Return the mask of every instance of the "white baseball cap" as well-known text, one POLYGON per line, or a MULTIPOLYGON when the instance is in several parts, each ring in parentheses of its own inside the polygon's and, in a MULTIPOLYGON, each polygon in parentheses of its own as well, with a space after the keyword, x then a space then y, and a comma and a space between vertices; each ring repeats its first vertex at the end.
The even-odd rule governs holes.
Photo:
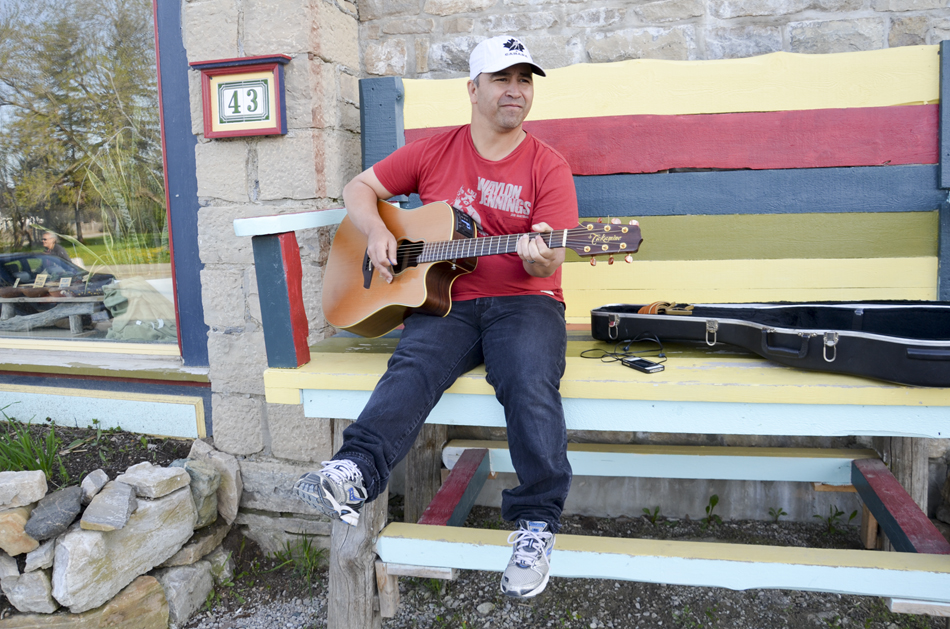
POLYGON ((479 43, 472 52, 470 56, 470 79, 474 81, 479 73, 494 73, 520 63, 526 63, 530 65, 534 74, 546 76, 544 70, 534 62, 529 52, 522 42, 516 38, 508 36, 496 36, 479 43))

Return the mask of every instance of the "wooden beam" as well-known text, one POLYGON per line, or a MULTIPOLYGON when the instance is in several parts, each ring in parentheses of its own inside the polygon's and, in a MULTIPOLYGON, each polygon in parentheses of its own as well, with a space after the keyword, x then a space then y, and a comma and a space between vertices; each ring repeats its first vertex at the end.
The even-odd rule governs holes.
POLYGON ((404 522, 417 522, 421 518, 427 507, 436 495, 442 485, 441 469, 442 465, 442 449, 447 439, 447 427, 443 425, 424 424, 412 447, 406 457, 406 478, 411 480, 405 485, 404 522))
POLYGON ((465 451, 459 458, 448 478, 419 520, 419 524, 443 526, 460 526, 465 522, 478 495, 487 479, 489 471, 489 462, 488 451, 484 449, 471 449, 465 451))
POLYGON ((269 367, 286 368, 295 368, 307 363, 311 359, 307 342, 308 322, 302 298, 302 268, 298 244, 294 232, 280 234, 255 236, 252 240, 266 351, 269 367))
POLYGON ((913 600, 898 598, 886 598, 885 603, 890 612, 897 613, 920 615, 925 615, 937 617, 950 617, 950 604, 913 600))
POLYGON ((375 566, 379 605, 380 616, 384 618, 391 618, 395 616, 398 610, 400 599, 397 576, 391 573, 388 568, 392 564, 387 564, 381 561, 377 560, 375 566))
MULTIPOLYGON (((822 549, 678 541, 611 538, 558 534, 551 561, 551 575, 555 577, 597 578, 736 589, 786 589, 950 602, 950 556, 856 550, 822 549)), ((508 531, 429 526, 395 523, 386 527, 377 540, 376 549, 382 561, 499 572, 505 569, 511 551, 507 541, 508 531)))
POLYGON ((950 555, 950 543, 944 538, 882 461, 875 459, 855 460, 852 465, 852 483, 857 489, 860 497, 875 518, 895 549, 900 552, 930 554, 950 555))

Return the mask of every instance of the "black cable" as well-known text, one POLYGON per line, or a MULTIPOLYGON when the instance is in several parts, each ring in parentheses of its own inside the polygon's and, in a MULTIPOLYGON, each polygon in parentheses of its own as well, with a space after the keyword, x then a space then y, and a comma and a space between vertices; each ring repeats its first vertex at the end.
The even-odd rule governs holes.
POLYGON ((599 359, 604 363, 618 362, 627 357, 636 356, 650 352, 658 352, 652 357, 663 358, 656 363, 660 364, 666 362, 667 358, 665 354, 662 342, 653 334, 645 332, 632 339, 621 340, 615 343, 613 351, 605 350, 601 348, 593 348, 582 351, 580 355, 582 358, 595 359, 599 359), (630 350, 631 344, 646 342, 654 343, 659 347, 640 350, 630 350))

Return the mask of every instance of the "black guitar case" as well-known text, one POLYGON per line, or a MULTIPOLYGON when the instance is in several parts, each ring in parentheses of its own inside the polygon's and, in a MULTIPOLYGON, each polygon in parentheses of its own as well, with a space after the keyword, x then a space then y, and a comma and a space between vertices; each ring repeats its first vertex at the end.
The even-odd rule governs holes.
POLYGON ((638 314, 643 305, 612 304, 591 310, 592 335, 595 339, 610 342, 635 338, 641 335, 654 335, 661 341, 699 341, 711 346, 722 343, 739 346, 778 363, 804 369, 858 375, 901 384, 936 387, 950 387, 950 302, 826 302, 804 303, 718 304, 677 305, 673 310, 684 314, 638 314))

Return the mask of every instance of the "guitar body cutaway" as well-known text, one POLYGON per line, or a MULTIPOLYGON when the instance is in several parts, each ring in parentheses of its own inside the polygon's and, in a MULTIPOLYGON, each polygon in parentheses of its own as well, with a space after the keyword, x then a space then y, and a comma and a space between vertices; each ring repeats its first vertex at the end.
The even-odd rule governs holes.
MULTIPOLYGON (((387 283, 374 271, 364 275, 364 263, 367 243, 365 237, 346 217, 338 228, 328 259, 323 288, 323 308, 326 319, 332 326, 366 337, 378 337, 398 327, 409 314, 417 311, 444 317, 451 310, 451 287, 457 277, 475 269, 475 258, 404 265, 402 256, 392 283, 387 283)), ((467 237, 456 231, 455 211, 447 203, 435 202, 413 210, 404 210, 380 200, 378 206, 380 215, 399 244, 448 241, 467 237)))

